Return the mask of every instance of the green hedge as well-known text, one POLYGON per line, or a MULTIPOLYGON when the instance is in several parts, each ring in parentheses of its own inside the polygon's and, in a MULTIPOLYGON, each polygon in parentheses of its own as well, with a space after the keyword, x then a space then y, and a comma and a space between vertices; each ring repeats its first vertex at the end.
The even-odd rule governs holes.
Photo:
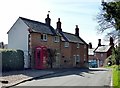
POLYGON ((24 52, 21 50, 10 50, 8 49, 4 50, 5 49, 1 50, 0 51, 2 54, 2 69, 3 73, 5 71, 20 70, 24 69, 24 52))

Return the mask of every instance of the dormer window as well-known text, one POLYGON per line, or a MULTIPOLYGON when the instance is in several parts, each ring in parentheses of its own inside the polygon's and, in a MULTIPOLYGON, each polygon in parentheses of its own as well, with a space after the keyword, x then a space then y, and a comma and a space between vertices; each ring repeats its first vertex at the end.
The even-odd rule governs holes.
POLYGON ((64 47, 69 47, 69 42, 65 42, 64 45, 64 47))
POLYGON ((59 42, 59 36, 54 36, 54 42, 59 42))
POLYGON ((41 38, 43 41, 47 41, 47 34, 43 34, 42 33, 41 38))

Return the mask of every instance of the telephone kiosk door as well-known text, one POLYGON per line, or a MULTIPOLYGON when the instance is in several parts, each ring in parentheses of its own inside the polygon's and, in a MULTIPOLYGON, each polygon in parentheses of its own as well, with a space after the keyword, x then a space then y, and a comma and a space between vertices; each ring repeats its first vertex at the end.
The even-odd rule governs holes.
POLYGON ((46 64, 47 54, 47 48, 42 46, 40 46, 36 48, 35 53, 35 69, 45 69, 46 68, 46 64))

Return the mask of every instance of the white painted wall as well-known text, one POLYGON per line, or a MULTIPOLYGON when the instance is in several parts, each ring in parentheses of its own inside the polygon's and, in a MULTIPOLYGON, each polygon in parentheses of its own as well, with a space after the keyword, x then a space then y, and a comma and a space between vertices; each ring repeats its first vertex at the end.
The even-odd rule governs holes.
POLYGON ((19 49, 24 51, 24 68, 29 68, 29 63, 30 65, 29 61, 30 61, 28 57, 28 34, 29 34, 28 30, 28 26, 19 18, 18 19, 12 27, 8 33, 8 48, 11 49, 19 49))

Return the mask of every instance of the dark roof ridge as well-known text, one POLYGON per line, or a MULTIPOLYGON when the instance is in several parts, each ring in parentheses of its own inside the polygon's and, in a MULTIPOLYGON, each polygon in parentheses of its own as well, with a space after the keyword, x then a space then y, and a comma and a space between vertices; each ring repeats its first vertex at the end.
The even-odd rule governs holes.
POLYGON ((72 35, 76 37, 81 40, 81 41, 87 45, 88 45, 79 35, 79 37, 72 33, 70 33, 62 31, 62 33, 64 33, 72 35))
POLYGON ((45 23, 38 21, 27 18, 23 17, 18 17, 21 18, 23 20, 27 20, 39 23, 43 24, 47 26, 45 23))
MULTIPOLYGON (((33 20, 26 18, 22 17, 18 17, 24 21, 29 21, 33 22, 44 25, 45 26, 50 28, 52 33, 56 35, 57 35, 54 28, 50 25, 51 26, 49 26, 44 23, 39 21, 33 20)), ((29 25, 28 24, 28 26, 29 26, 29 25)))

